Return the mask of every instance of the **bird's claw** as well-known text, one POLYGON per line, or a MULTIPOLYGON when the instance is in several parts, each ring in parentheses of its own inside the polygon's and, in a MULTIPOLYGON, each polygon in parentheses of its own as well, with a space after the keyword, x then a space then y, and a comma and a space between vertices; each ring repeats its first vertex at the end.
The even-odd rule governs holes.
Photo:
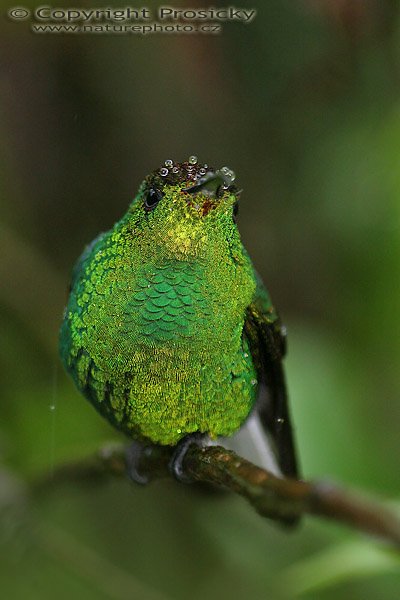
POLYGON ((144 445, 137 441, 135 441, 126 449, 126 457, 127 473, 131 480, 141 485, 145 485, 149 483, 149 477, 145 475, 139 471, 139 467, 142 455, 145 453, 148 447, 144 445))
POLYGON ((183 465, 184 459, 190 446, 195 445, 202 447, 204 444, 204 435, 200 433, 192 433, 181 439, 174 450, 169 463, 169 469, 174 478, 183 483, 191 483, 193 480, 184 472, 183 465))

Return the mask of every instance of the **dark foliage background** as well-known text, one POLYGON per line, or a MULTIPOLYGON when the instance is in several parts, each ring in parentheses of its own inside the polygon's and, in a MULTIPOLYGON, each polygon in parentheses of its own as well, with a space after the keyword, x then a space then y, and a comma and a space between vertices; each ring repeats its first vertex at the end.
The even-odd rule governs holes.
MULTIPOLYGON (((288 327, 290 348, 286 367, 304 477, 327 476, 396 499, 399 490, 400 228, 400 74, 399 3, 395 0, 243 0, 240 5, 259 11, 252 24, 228 23, 220 36, 33 35, 27 22, 13 22, 4 17, 0 23, 1 68, 0 341, 1 393, 0 416, 0 571, 2 594, 8 598, 104 599, 252 598, 329 600, 335 598, 398 599, 400 579, 397 559, 374 542, 332 525, 308 521, 291 536, 262 520, 241 500, 225 494, 207 494, 166 481, 141 490, 121 480, 98 486, 66 484, 32 501, 27 497, 25 482, 39 473, 50 472, 61 461, 84 457, 105 442, 120 438, 77 393, 57 361, 57 336, 71 267, 84 245, 122 215, 143 176, 167 158, 181 160, 196 153, 202 161, 234 168, 243 189, 240 220, 241 234, 288 327)), ((175 6, 204 6, 198 2, 176 2, 175 6)))

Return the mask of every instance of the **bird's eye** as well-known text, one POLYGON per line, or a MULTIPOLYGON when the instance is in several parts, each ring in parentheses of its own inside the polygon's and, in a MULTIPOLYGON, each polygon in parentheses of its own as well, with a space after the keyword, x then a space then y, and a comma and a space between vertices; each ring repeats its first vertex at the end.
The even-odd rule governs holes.
POLYGON ((145 196, 144 203, 145 210, 149 212, 153 210, 157 205, 160 201, 162 199, 163 195, 161 191, 155 188, 150 188, 147 192, 145 196))

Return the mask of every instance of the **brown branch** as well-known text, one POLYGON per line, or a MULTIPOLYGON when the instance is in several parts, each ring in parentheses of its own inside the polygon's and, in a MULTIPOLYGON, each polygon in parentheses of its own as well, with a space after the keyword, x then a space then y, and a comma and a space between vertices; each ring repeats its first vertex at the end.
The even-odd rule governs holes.
MULTIPOLYGON (((183 466, 186 475, 194 481, 221 486, 246 498, 259 514, 265 517, 277 520, 294 520, 304 514, 314 515, 342 523, 366 533, 374 535, 392 543, 400 548, 400 519, 381 502, 369 499, 357 492, 350 492, 339 486, 326 482, 310 482, 279 478, 267 471, 258 467, 232 452, 220 446, 199 447, 193 444, 189 449, 185 457, 183 466)), ((59 482, 79 479, 88 482, 103 478, 107 474, 125 476, 127 472, 126 447, 119 445, 103 448, 97 455, 81 461, 58 467, 51 477, 46 476, 33 483, 33 491, 40 492, 59 482)), ((140 460, 140 471, 149 475, 151 480, 171 476, 168 467, 172 451, 169 447, 154 446, 146 449, 140 460)))

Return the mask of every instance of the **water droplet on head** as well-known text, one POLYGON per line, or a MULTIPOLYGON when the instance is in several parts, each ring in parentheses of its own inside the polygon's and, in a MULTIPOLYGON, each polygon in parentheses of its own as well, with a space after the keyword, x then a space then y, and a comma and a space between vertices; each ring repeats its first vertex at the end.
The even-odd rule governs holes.
POLYGON ((206 169, 204 168, 200 168, 199 170, 199 174, 201 175, 205 175, 206 173, 206 169))
POLYGON ((225 166, 220 169, 220 170, 223 174, 229 181, 229 185, 233 183, 235 181, 236 177, 234 171, 229 168, 225 166))
POLYGON ((177 167, 173 167, 172 171, 173 173, 177 173, 179 172, 179 168, 177 167))
POLYGON ((160 175, 164 177, 167 176, 169 172, 167 168, 164 167, 160 169, 160 175))
POLYGON ((197 156, 193 155, 189 157, 189 161, 188 162, 192 165, 196 165, 198 160, 197 156))
POLYGON ((171 159, 167 159, 164 164, 165 164, 166 167, 169 168, 173 167, 173 161, 171 159))

